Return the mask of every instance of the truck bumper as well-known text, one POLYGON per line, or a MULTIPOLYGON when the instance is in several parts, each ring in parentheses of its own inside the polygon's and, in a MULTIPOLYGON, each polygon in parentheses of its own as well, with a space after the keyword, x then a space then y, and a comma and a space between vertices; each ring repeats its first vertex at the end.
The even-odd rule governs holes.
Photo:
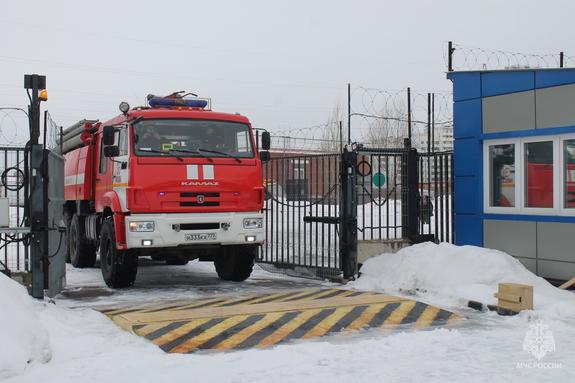
POLYGON ((239 213, 232 212, 228 213, 199 213, 133 214, 125 217, 126 241, 128 248, 159 248, 183 246, 206 245, 250 245, 263 243, 265 236, 265 228, 251 229, 245 229, 242 222, 247 218, 263 218, 263 214, 256 212, 245 212, 239 213), (130 230, 130 222, 153 222, 154 230, 147 232, 136 232, 130 230))

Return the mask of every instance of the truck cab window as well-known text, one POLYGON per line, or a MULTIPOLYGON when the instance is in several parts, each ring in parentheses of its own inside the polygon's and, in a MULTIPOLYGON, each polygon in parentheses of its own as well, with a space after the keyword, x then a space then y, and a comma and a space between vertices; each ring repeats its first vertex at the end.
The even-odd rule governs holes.
POLYGON ((160 119, 156 120, 145 120, 133 125, 133 146, 136 155, 152 157, 165 156, 192 157, 196 156, 223 157, 252 158, 254 157, 249 126, 243 123, 222 121, 213 121, 184 119, 178 120, 160 119))
POLYGON ((100 151, 99 168, 99 172, 100 174, 104 174, 106 171, 106 165, 107 163, 106 158, 104 155, 104 146, 102 138, 100 140, 100 151))
POLYGON ((119 154, 120 156, 124 156, 128 155, 128 141, 127 128, 123 127, 116 132, 116 142, 119 147, 119 154))

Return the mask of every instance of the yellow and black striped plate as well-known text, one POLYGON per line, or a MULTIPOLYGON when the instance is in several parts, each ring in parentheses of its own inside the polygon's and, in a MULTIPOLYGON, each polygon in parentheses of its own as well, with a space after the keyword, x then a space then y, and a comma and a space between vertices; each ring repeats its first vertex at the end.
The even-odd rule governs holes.
POLYGON ((109 316, 119 326, 151 341, 168 353, 189 353, 201 350, 227 350, 269 346, 294 340, 316 338, 330 334, 372 328, 394 328, 398 326, 411 326, 417 328, 452 325, 460 318, 457 314, 417 301, 378 293, 348 290, 316 288, 318 289, 293 290, 237 297, 216 296, 192 300, 176 301, 160 304, 148 304, 137 307, 105 307, 98 310, 109 316))

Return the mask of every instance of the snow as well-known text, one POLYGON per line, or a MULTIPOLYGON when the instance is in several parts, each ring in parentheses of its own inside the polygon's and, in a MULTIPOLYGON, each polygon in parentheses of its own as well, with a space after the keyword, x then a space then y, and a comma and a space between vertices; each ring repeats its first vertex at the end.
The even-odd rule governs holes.
POLYGON ((48 334, 35 311, 35 307, 25 288, 0 272, 0 307, 2 311, 0 318, 0 379, 5 378, 22 373, 30 363, 39 362, 48 362, 52 356, 48 334))
MULTIPOLYGON (((513 380, 527 382, 573 380, 575 368, 575 322, 572 317, 573 293, 560 291, 526 271, 522 265, 507 254, 484 249, 448 245, 420 244, 393 254, 385 254, 370 260, 363 265, 361 278, 345 287, 405 295, 453 309, 468 319, 457 327, 417 331, 406 329, 372 330, 277 346, 269 349, 218 353, 208 352, 186 355, 166 354, 149 342, 118 328, 105 316, 93 310, 89 306, 123 302, 139 303, 210 294, 267 291, 272 288, 290 288, 322 285, 341 287, 324 282, 309 281, 267 273, 258 269, 245 285, 219 282, 211 265, 192 262, 185 267, 167 266, 151 262, 141 268, 134 289, 111 291, 104 286, 98 269, 68 269, 69 291, 56 300, 56 305, 24 299, 21 289, 15 289, 20 293, 19 306, 34 307, 26 313, 28 318, 38 317, 50 336, 52 358, 49 363, 33 363, 6 382, 115 382, 120 381, 151 382, 174 381, 207 382, 330 382, 338 381, 383 382, 426 381, 501 382, 513 380), (501 317, 492 312, 481 313, 465 308, 467 298, 493 302, 493 295, 500 280, 534 284, 536 309, 513 317, 501 317), (528 327, 536 320, 544 320, 555 338, 556 352, 549 353, 542 361, 552 363, 552 368, 521 368, 518 363, 537 361, 521 348, 528 327)), ((22 347, 24 338, 12 337, 2 348, 22 347)), ((2 320, 18 321, 19 317, 10 310, 3 310, 2 320)), ((1 291, 8 291, 3 280, 1 291)), ((25 328, 39 328, 37 323, 25 328)))
POLYGON ((569 318, 575 320, 575 294, 555 288, 543 278, 538 277, 525 268, 517 259, 501 251, 471 246, 456 246, 448 243, 436 244, 427 242, 405 248, 394 254, 384 254, 366 261, 361 270, 362 275, 352 286, 358 289, 384 291, 390 293, 406 293, 417 294, 434 303, 454 307, 465 307, 470 299, 487 304, 496 304, 497 300, 494 295, 498 288, 498 284, 502 282, 528 284, 534 287, 534 313, 569 318))

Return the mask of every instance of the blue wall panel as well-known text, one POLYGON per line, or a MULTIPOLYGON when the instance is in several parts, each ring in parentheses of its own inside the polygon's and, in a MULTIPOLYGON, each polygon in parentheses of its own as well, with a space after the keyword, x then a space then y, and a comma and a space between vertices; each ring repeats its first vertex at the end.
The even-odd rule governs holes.
POLYGON ((481 172, 482 166, 482 146, 481 141, 473 138, 471 139, 459 139, 454 141, 454 174, 456 177, 461 176, 476 176, 481 172))
POLYGON ((471 177, 455 177, 454 194, 455 198, 454 203, 454 209, 457 214, 478 214, 482 212, 482 208, 478 203, 481 198, 481 186, 478 177, 473 176, 471 177))
POLYGON ((454 138, 456 139, 460 138, 477 137, 482 134, 482 103, 481 98, 471 100, 455 102, 454 105, 454 121, 457 121, 456 129, 454 129, 454 138))
POLYGON ((563 69, 561 70, 551 70, 539 71, 535 72, 535 88, 541 88, 562 85, 570 84, 575 83, 575 69, 569 70, 563 69))
POLYGON ((477 98, 481 98, 481 78, 479 72, 461 72, 459 73, 449 73, 447 77, 453 82, 453 98, 454 102, 471 99, 477 98))
POLYGON ((456 245, 464 245, 483 246, 483 222, 480 216, 472 215, 455 215, 455 241, 456 245))
POLYGON ((533 71, 518 71, 514 72, 490 72, 481 74, 482 96, 485 97, 492 96, 530 90, 534 89, 535 85, 535 75, 533 71))
POLYGON ((483 168, 483 148, 479 140, 470 138, 472 139, 465 139, 455 140, 453 151, 455 167, 455 177, 464 176, 481 176, 481 171, 483 168))

